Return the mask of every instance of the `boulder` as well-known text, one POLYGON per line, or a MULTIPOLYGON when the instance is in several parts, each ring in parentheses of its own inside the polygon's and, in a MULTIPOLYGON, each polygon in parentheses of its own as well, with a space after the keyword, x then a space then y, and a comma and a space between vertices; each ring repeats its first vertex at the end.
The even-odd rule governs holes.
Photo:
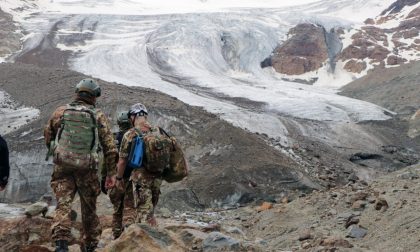
POLYGON ((365 237, 367 233, 367 229, 364 228, 356 225, 353 225, 348 228, 348 232, 347 237, 355 238, 359 239, 365 237))
POLYGON ((348 71, 349 72, 356 73, 360 73, 364 70, 365 70, 367 66, 366 62, 362 61, 359 61, 351 59, 344 65, 344 69, 348 71))
POLYGON ((218 232, 213 232, 208 235, 208 236, 203 242, 203 250, 204 252, 209 251, 240 251, 241 249, 240 242, 235 239, 218 232))
POLYGON ((277 72, 290 75, 299 75, 316 70, 322 67, 328 58, 328 48, 325 39, 325 31, 323 27, 316 25, 303 23, 305 24, 300 24, 289 30, 288 36, 290 36, 283 44, 276 48, 272 57, 271 58, 271 64, 277 72))
POLYGON ((118 239, 112 242, 103 249, 104 252, 116 252, 145 251, 161 252, 178 251, 185 251, 185 249, 177 240, 172 237, 172 234, 165 230, 161 229, 156 229, 144 224, 133 224, 128 227, 122 234, 118 239))
POLYGON ((347 240, 337 236, 329 236, 331 237, 327 237, 322 240, 320 245, 328 247, 336 247, 351 248, 354 246, 348 241, 347 240))
POLYGON ((48 210, 48 204, 45 202, 37 202, 29 206, 25 209, 25 214, 29 217, 38 216, 36 215, 43 214, 44 217, 45 216, 48 210))

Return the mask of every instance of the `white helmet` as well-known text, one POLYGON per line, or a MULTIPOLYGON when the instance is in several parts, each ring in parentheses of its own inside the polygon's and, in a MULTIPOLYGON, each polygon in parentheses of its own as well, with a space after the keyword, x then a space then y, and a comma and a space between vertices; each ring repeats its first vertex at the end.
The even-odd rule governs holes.
POLYGON ((131 106, 129 111, 128 114, 129 118, 132 115, 139 115, 141 116, 148 115, 148 113, 147 109, 144 105, 140 103, 137 103, 131 106))

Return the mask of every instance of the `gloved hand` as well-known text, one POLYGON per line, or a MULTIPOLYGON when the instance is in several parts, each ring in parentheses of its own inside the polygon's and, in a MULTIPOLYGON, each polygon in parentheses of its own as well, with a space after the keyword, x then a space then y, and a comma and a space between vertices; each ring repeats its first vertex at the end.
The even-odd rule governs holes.
POLYGON ((106 177, 102 177, 100 184, 101 190, 104 194, 107 194, 107 188, 105 187, 106 177))

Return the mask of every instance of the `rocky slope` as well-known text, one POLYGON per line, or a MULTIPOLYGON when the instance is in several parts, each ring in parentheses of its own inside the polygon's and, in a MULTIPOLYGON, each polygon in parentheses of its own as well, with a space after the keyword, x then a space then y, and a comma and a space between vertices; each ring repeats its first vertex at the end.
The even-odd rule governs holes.
MULTIPOLYGON (((104 228, 98 251, 131 251, 135 248, 142 248, 142 251, 385 251, 417 251, 418 243, 420 213, 416 210, 420 207, 418 199, 420 188, 418 181, 420 174, 420 165, 415 165, 379 178, 369 183, 362 181, 351 181, 347 185, 327 190, 315 192, 309 195, 302 194, 301 197, 291 202, 285 196, 280 203, 263 202, 245 207, 230 210, 214 209, 203 212, 186 212, 181 215, 176 213, 162 212, 158 214, 158 228, 153 228, 143 225, 131 225, 118 240, 112 241, 111 231, 109 228, 111 215, 101 213, 101 222, 104 228)), ((4 224, 0 229, 0 246, 10 251, 53 251, 46 230, 51 221, 42 217, 27 217, 21 216, 2 220, 4 224)), ((73 234, 76 238, 80 236, 80 222, 75 220, 73 234)), ((75 242, 70 251, 80 251, 75 242)))
MULTIPOLYGON (((141 101, 151 110, 151 121, 161 126, 177 137, 184 147, 191 166, 190 177, 185 181, 178 184, 179 190, 172 189, 162 198, 169 201, 175 197, 189 207, 209 206, 213 204, 231 204, 242 203, 269 195, 275 195, 286 189, 310 190, 316 186, 295 161, 268 145, 262 136, 250 134, 227 123, 199 108, 189 106, 174 98, 155 91, 101 82, 104 92, 98 104, 116 125, 116 116, 119 111, 127 110, 130 104, 141 101)), ((51 163, 43 162, 45 150, 42 137, 42 128, 56 106, 70 101, 74 93, 73 87, 83 76, 78 73, 61 69, 45 68, 19 64, 1 64, 0 71, 3 78, 0 82, 0 88, 25 105, 38 108, 41 112, 39 118, 7 136, 12 152, 11 157, 12 171, 10 184, 5 193, 0 194, 3 201, 17 199, 21 201, 36 199, 49 190, 48 182, 51 174, 51 163)))

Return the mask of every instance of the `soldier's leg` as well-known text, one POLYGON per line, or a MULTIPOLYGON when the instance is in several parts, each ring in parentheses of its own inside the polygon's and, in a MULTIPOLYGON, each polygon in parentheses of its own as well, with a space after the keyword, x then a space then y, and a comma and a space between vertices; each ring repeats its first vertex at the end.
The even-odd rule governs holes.
POLYGON ((155 208, 158 202, 160 194, 161 194, 160 188, 162 183, 162 179, 161 179, 155 178, 152 185, 152 199, 153 207, 155 208))
POLYGON ((100 187, 98 178, 96 170, 91 170, 75 175, 76 180, 77 190, 79 194, 81 203, 82 222, 83 228, 84 241, 87 247, 96 247, 101 233, 101 228, 100 224, 99 219, 96 213, 96 203, 97 197, 100 193, 100 187))
POLYGON ((57 202, 57 206, 56 208, 52 226, 52 240, 56 241, 61 240, 69 241, 71 237, 71 208, 72 202, 74 198, 76 190, 76 185, 73 176, 59 172, 60 167, 56 166, 55 165, 51 180, 51 187, 55 195, 57 202))
POLYGON ((136 216, 135 223, 144 223, 153 216, 152 190, 152 185, 153 179, 140 178, 138 181, 133 181, 133 185, 134 199, 136 211, 136 216))
POLYGON ((114 213, 113 211, 112 229, 114 237, 114 238, 118 238, 121 234, 123 229, 122 222, 123 219, 124 201, 125 192, 120 190, 116 187, 115 187, 110 190, 109 195, 111 202, 113 205, 114 213))
POLYGON ((128 179, 124 181, 126 184, 124 202, 124 210, 123 219, 126 227, 127 226, 133 224, 135 221, 136 215, 136 211, 134 207, 133 193, 133 189, 132 182, 128 179))

